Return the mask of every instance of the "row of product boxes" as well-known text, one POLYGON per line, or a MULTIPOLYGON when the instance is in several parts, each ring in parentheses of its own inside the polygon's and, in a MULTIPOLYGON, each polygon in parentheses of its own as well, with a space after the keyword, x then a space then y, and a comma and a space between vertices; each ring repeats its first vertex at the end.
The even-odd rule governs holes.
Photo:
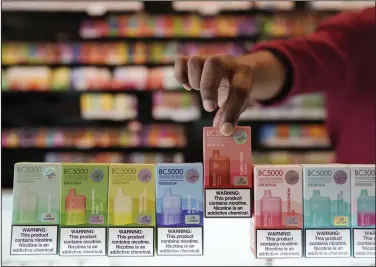
POLYGON ((275 258, 298 257, 332 257, 375 257, 375 165, 318 164, 286 165, 252 165, 251 147, 250 143, 251 135, 251 127, 238 127, 231 137, 223 136, 217 128, 204 128, 204 161, 205 183, 205 214, 207 218, 232 218, 251 217, 251 249, 257 258, 275 258))
POLYGON ((131 256, 154 256, 155 234, 158 238, 158 254, 167 255, 179 253, 191 255, 202 255, 203 215, 203 172, 201 163, 171 164, 124 164, 92 163, 16 163, 15 168, 14 195, 12 227, 11 254, 58 254, 67 256, 88 255, 131 256), (193 244, 176 250, 172 243, 193 244))
MULTIPOLYGON (((206 185, 205 212, 203 200, 203 172, 201 163, 161 164, 37 163, 16 163, 15 170, 14 203, 12 225, 12 254, 56 254, 59 247, 61 255, 76 255, 147 256, 154 255, 154 238, 156 234, 158 255, 202 255, 202 240, 204 211, 207 218, 229 217, 252 218, 251 247, 257 257, 301 257, 305 247, 306 257, 349 257, 355 250, 360 258, 375 255, 371 248, 374 241, 375 213, 375 174, 374 165, 342 165, 338 164, 322 165, 258 165, 254 166, 254 192, 252 200, 250 187, 239 188, 232 183, 222 188, 213 188, 211 184, 206 185), (170 245, 180 239, 193 244, 189 250, 175 250, 170 245), (144 243, 148 246, 127 246, 128 241, 133 244, 144 243), (174 231, 181 234, 172 235, 174 231)), ((213 177, 214 173, 209 171, 207 178, 213 177)))
POLYGON ((341 164, 319 165, 252 165, 250 127, 238 127, 232 136, 223 136, 217 128, 204 128, 204 172, 200 163, 164 164, 142 164, 18 163, 15 167, 13 228, 11 251, 18 254, 38 252, 57 253, 58 246, 61 255, 107 255, 112 256, 139 255, 154 256, 154 227, 157 226, 157 250, 159 255, 201 255, 203 251, 202 237, 203 217, 212 218, 252 218, 251 247, 257 257, 301 257, 303 252, 303 229, 316 231, 311 240, 305 236, 306 242, 314 247, 312 253, 305 255, 347 257, 352 255, 350 240, 363 240, 359 256, 374 256, 374 250, 368 251, 374 241, 375 211, 375 165, 347 165, 341 164), (54 240, 45 228, 53 224, 55 234, 60 226, 59 245, 53 248, 54 240), (361 237, 351 237, 351 228, 364 230, 361 237), (136 244, 147 244, 150 246, 140 246, 136 251, 136 244), (32 247, 37 246, 42 242, 42 247, 32 247), (44 246, 47 241, 52 244, 44 246))

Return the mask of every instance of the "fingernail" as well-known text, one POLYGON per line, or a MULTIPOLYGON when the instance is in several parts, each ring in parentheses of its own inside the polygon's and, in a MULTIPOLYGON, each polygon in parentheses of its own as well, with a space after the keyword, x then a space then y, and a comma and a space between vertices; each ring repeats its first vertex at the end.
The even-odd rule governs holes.
POLYGON ((209 112, 213 111, 214 109, 215 111, 216 105, 213 101, 209 100, 204 100, 203 105, 205 110, 209 112))
POLYGON ((228 136, 226 135, 231 135, 233 131, 234 128, 232 124, 230 123, 225 123, 221 126, 220 130, 222 134, 228 136))
POLYGON ((192 89, 189 85, 185 84, 182 84, 182 85, 186 90, 190 91, 192 89))

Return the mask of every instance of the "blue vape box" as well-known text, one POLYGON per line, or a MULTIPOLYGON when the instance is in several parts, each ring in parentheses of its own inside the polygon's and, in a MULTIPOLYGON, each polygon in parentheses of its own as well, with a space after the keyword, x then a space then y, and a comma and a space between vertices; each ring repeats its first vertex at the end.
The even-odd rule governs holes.
POLYGON ((156 172, 156 210, 157 226, 168 227, 166 226, 183 227, 196 227, 203 226, 203 171, 203 167, 202 163, 163 164, 157 164, 156 172))

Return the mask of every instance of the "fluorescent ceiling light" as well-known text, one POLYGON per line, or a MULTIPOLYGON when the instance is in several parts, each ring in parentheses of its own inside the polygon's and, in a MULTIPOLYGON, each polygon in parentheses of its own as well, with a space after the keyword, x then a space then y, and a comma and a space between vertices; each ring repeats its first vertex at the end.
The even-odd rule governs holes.
POLYGON ((2 10, 7 11, 51 11, 49 12, 58 11, 68 11, 75 12, 86 11, 91 14, 99 14, 104 13, 107 11, 138 11, 143 9, 143 1, 66 1, 63 0, 59 1, 2 1, 2 10))
POLYGON ((173 3, 173 7, 175 10, 182 11, 197 11, 203 14, 216 14, 223 10, 246 10, 251 8, 252 6, 252 1, 240 1, 230 2, 208 1, 174 1, 173 3))

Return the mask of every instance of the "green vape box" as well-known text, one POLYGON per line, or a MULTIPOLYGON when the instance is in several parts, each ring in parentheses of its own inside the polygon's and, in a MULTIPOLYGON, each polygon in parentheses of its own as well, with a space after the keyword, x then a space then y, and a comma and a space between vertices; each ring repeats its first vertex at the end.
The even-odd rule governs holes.
POLYGON ((59 225, 60 182, 61 172, 61 163, 28 163, 16 163, 14 169, 13 208, 12 225, 59 225))

